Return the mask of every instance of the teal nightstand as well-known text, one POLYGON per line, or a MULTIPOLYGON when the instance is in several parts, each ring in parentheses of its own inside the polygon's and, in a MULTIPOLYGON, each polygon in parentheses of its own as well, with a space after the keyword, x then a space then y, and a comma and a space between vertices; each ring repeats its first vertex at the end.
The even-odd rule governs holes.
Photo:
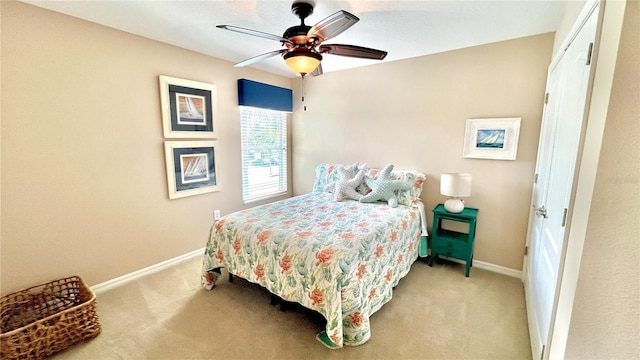
POLYGON ((465 207, 463 211, 459 213, 451 213, 445 210, 443 204, 439 204, 433 210, 434 215, 431 239, 431 254, 429 260, 429 266, 433 266, 434 258, 439 255, 462 260, 466 262, 466 272, 465 276, 468 278, 473 261, 473 253, 478 209, 465 207), (469 233, 464 233, 442 228, 442 220, 446 220, 469 224, 469 233))

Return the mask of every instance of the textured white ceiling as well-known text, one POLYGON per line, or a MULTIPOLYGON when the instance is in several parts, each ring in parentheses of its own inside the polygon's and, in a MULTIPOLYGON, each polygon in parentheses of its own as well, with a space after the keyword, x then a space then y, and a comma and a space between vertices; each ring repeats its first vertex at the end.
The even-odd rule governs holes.
MULTIPOLYGON (((339 10, 345 10, 359 17, 361 21, 326 43, 358 45, 388 51, 385 62, 420 56, 489 43, 555 31, 562 17, 566 2, 558 0, 496 1, 451 0, 445 1, 328 1, 316 0, 313 14, 305 21, 307 25, 312 25, 339 10)), ((281 36, 289 26, 299 25, 299 19, 290 11, 292 0, 267 1, 252 0, 248 1, 102 1, 98 0, 66 1, 44 1, 22 0, 28 3, 138 35, 237 63, 257 55, 282 48, 278 42, 223 30, 214 27, 220 24, 234 25, 281 36)), ((324 54, 323 71, 327 72, 379 63, 375 60, 356 59, 324 54)), ((281 57, 275 57, 251 66, 288 77, 296 76, 286 66, 281 57)))

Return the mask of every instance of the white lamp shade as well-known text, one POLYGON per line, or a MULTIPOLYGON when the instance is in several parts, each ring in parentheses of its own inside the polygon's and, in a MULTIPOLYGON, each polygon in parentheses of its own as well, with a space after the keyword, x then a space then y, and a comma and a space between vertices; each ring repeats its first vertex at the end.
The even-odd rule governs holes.
POLYGON ((454 197, 467 197, 471 195, 471 188, 472 178, 471 174, 459 173, 446 173, 441 175, 441 181, 440 192, 442 195, 454 197))

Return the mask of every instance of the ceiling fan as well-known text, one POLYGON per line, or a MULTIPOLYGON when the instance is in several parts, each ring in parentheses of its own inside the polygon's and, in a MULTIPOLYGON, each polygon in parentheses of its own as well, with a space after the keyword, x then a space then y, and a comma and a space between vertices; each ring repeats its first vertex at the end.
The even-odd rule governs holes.
POLYGON ((359 46, 339 44, 323 44, 323 42, 340 34, 359 21, 358 17, 346 11, 341 10, 327 17, 313 26, 306 26, 303 20, 313 13, 314 2, 308 1, 294 1, 291 7, 292 13, 299 17, 301 21, 300 25, 290 27, 280 36, 254 30, 228 25, 217 25, 218 28, 278 41, 286 48, 259 55, 236 64, 233 66, 240 67, 245 66, 265 60, 274 56, 281 55, 291 70, 303 77, 308 74, 315 76, 322 75, 321 59, 323 54, 328 54, 359 58, 383 60, 388 52, 359 46))

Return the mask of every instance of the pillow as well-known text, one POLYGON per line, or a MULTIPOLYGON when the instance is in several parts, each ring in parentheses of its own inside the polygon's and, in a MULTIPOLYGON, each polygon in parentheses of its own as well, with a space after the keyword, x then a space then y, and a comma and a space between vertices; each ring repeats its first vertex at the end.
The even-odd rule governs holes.
POLYGON ((315 181, 313 187, 312 192, 324 192, 324 188, 330 183, 334 182, 338 180, 338 175, 336 169, 337 165, 333 164, 321 164, 316 167, 316 172, 315 181))
MULTIPOLYGON (((339 164, 321 164, 316 167, 316 175, 314 184, 312 192, 324 192, 326 187, 330 184, 335 182, 339 180, 339 175, 336 169, 343 167, 348 167, 351 169, 364 168, 365 165, 360 166, 358 162, 348 166, 339 164)), ((353 176, 355 176, 357 170, 353 170, 353 176)))
MULTIPOLYGON (((400 180, 412 183, 412 187, 408 190, 399 190, 396 194, 399 205, 416 206, 417 202, 420 198, 426 176, 422 173, 414 171, 401 171, 396 170, 391 172, 391 178, 394 180, 400 180)), ((316 167, 316 176, 312 192, 324 192, 325 185, 339 180, 337 169, 345 165, 335 164, 321 164, 316 167)), ((366 169, 366 163, 358 167, 366 170, 365 178, 373 178, 381 171, 378 169, 366 169)), ((365 195, 372 191, 364 182, 355 189, 360 193, 365 195)))
POLYGON ((334 192, 334 201, 341 201, 344 199, 358 200, 363 196, 355 190, 363 181, 365 174, 365 172, 362 168, 355 173, 356 167, 343 166, 345 167, 338 167, 337 171, 339 175, 339 180, 329 184, 325 187, 325 191, 334 192))
MULTIPOLYGON (((391 171, 390 179, 405 182, 411 184, 410 188, 403 190, 395 190, 398 204, 415 207, 417 202, 420 198, 426 176, 422 173, 414 171, 399 171, 391 171)), ((370 193, 372 190, 364 181, 361 186, 357 188, 357 191, 366 194, 370 193)), ((381 170, 375 169, 369 169, 365 178, 373 178, 381 172, 381 170)))
POLYGON ((394 165, 388 164, 373 178, 366 178, 365 182, 368 187, 371 188, 371 192, 361 197, 359 201, 362 202, 373 202, 383 200, 387 202, 392 207, 397 207, 398 201, 396 192, 400 190, 409 190, 412 188, 413 184, 407 181, 401 180, 396 180, 392 179, 391 175, 394 165))
POLYGON ((409 206, 416 206, 420 198, 426 176, 421 173, 413 171, 400 171, 398 172, 392 172, 392 179, 406 182, 411 185, 409 189, 397 191, 397 196, 398 204, 409 206))

